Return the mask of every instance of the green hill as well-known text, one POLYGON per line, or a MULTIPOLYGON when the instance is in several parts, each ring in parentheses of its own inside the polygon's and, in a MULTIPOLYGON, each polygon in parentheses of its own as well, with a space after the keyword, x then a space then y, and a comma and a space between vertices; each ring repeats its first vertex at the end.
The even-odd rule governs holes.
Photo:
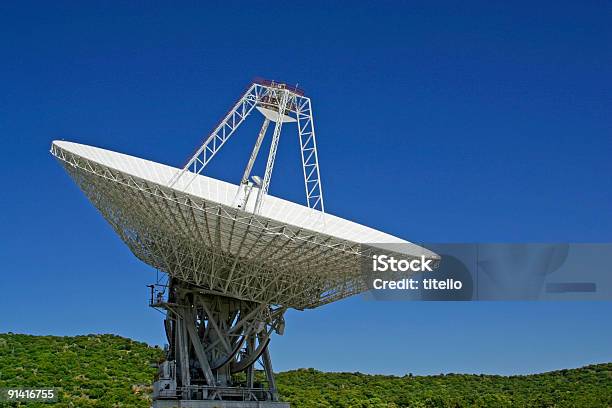
MULTIPOLYGON (((291 402, 293 408, 310 407, 553 407, 612 407, 612 364, 600 364, 577 369, 565 370, 526 376, 459 375, 453 374, 434 376, 394 376, 366 375, 359 373, 324 373, 310 368, 278 373, 277 380, 283 400, 291 402)), ((132 340, 112 335, 96 335, 69 337, 37 336, 13 334, 0 334, 0 387, 61 387, 60 400, 55 406, 62 407, 148 407, 151 380, 155 371, 150 365, 162 358, 162 350, 132 340)), ((51 405, 31 403, 27 407, 51 405)))

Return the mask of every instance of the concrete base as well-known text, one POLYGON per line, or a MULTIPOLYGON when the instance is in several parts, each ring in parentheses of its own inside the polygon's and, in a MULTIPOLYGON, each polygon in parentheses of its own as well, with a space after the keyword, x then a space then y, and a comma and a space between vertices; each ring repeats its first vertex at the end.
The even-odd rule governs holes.
POLYGON ((289 403, 283 402, 261 401, 226 401, 204 400, 154 400, 153 403, 152 408, 290 408, 289 403))

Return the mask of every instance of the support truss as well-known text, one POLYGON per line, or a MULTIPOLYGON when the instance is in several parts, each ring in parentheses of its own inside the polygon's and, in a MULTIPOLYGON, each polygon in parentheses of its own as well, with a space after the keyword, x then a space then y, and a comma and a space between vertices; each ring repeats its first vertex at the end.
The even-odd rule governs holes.
POLYGON ((271 144, 267 162, 263 181, 261 186, 261 190, 256 202, 254 213, 259 213, 263 198, 267 195, 269 188, 277 150, 283 123, 283 116, 289 100, 289 96, 288 92, 284 91, 278 95, 279 103, 279 107, 271 144))
MULTIPOLYGON (((324 206, 318 159, 313 117, 310 98, 304 96, 303 92, 295 88, 290 88, 286 84, 263 80, 258 80, 250 85, 247 90, 196 151, 183 168, 176 173, 168 183, 168 186, 185 191, 197 176, 202 173, 206 166, 252 112, 254 108, 258 108, 267 119, 275 122, 273 137, 263 180, 255 207, 254 212, 258 213, 261 205, 268 192, 278 144, 283 123, 290 122, 297 122, 298 134, 300 143, 306 198, 308 207, 324 212, 324 206)), ((256 142, 256 146, 247 166, 249 174, 267 128, 267 123, 263 128, 256 142)), ((249 183, 242 178, 241 189, 249 183)))
MULTIPOLYGON (((231 407, 255 406, 244 403, 249 401, 258 402, 257 407, 270 407, 287 408, 287 404, 264 404, 279 401, 268 347, 272 332, 283 334, 285 308, 251 302, 210 294, 195 286, 173 279, 169 286, 160 291, 152 289, 150 305, 167 313, 164 325, 169 346, 167 350, 166 359, 160 366, 153 393, 154 407, 169 406, 164 401, 188 400, 191 406, 206 407, 218 405, 205 404, 205 401, 242 401, 231 407), (265 383, 255 382, 255 368, 258 363, 266 374, 265 383)), ((226 402, 224 406, 232 403, 226 402)))
POLYGON ((256 84, 252 84, 230 111, 226 115, 207 138, 201 147, 198 149, 187 163, 168 183, 169 187, 173 187, 182 176, 187 172, 193 173, 192 177, 183 188, 186 188, 191 182, 196 174, 200 174, 204 168, 216 154, 235 131, 251 112, 260 98, 261 87, 256 84))
POLYGON ((324 212, 324 208, 323 195, 320 177, 314 124, 311 105, 309 98, 304 98, 297 112, 297 122, 304 176, 305 187, 308 206, 324 212))

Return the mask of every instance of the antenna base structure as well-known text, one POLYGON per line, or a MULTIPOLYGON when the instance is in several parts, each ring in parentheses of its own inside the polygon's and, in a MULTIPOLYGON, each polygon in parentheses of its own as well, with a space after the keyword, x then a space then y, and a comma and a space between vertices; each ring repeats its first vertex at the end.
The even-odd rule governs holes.
POLYGON ((285 308, 227 297, 209 293, 195 286, 173 278, 167 286, 151 286, 150 306, 167 312, 164 324, 169 346, 166 351, 166 359, 159 366, 159 371, 153 386, 153 408, 182 407, 289 408, 289 404, 279 401, 268 347, 272 332, 283 333, 285 324, 283 316, 285 308))
MULTIPOLYGON (((166 360, 160 364, 158 378, 154 383, 153 408, 170 407, 179 402, 180 406, 199 407, 290 407, 285 403, 279 402, 268 347, 272 331, 282 334, 284 330, 284 307, 223 296, 179 279, 172 279, 164 301, 162 291, 151 295, 151 306, 166 311, 165 327, 169 345, 166 360), (262 370, 255 370, 258 363, 262 370)), ((282 128, 295 123, 300 145, 307 205, 312 209, 325 212, 320 178, 313 117, 310 99, 299 89, 283 83, 259 79, 254 81, 188 161, 168 182, 167 187, 181 191, 186 190, 255 108, 264 118, 232 205, 239 210, 259 215, 268 193, 282 128), (269 127, 273 128, 263 179, 251 174, 269 127)))
POLYGON ((279 402, 268 344, 273 333, 283 334, 285 309, 312 309, 368 290, 363 274, 363 259, 371 259, 372 243, 383 242, 403 244, 402 255, 440 260, 438 255, 402 239, 344 219, 325 214, 310 99, 299 89, 271 81, 257 80, 251 85, 184 166, 177 168, 91 146, 65 141, 53 141, 51 152, 136 257, 165 275, 164 283, 151 286, 150 306, 165 313, 165 329, 169 346, 154 383, 153 407, 222 407, 287 407, 287 403, 279 402), (255 108, 262 116, 263 122, 239 186, 202 175, 205 167, 255 108), (308 208, 270 195, 268 191, 281 132, 291 128, 296 124, 299 140, 308 208), (269 146, 264 174, 259 177, 251 174, 262 146, 269 146), (272 133, 271 141, 264 144, 266 133, 272 133))

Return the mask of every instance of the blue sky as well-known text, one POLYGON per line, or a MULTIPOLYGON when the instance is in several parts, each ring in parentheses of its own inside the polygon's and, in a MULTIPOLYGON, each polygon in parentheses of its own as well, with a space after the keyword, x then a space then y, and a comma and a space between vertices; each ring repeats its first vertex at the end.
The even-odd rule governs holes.
MULTIPOLYGON (((156 273, 135 259, 48 153, 51 140, 60 138, 98 146, 180 166, 255 75, 299 84, 313 100, 327 211, 414 241, 445 242, 609 242, 612 238, 612 118, 612 24, 612 4, 605 2, 529 2, 413 3, 306 2, 249 4, 227 1, 212 5, 196 4, 143 6, 66 3, 23 3, 0 5, 0 134, 2 138, 1 253, 0 331, 60 335, 111 332, 153 343, 163 342, 160 315, 146 306, 148 285, 156 273)), ((321 370, 424 374, 446 372, 527 373, 612 360, 612 303, 463 303, 368 302, 356 297, 312 311, 288 313, 286 335, 273 340, 275 370, 312 366, 321 370)), ((304 200, 296 138, 282 138, 270 193, 298 201, 304 200)), ((245 127, 210 165, 209 175, 237 181, 254 140, 254 127, 245 127)))

